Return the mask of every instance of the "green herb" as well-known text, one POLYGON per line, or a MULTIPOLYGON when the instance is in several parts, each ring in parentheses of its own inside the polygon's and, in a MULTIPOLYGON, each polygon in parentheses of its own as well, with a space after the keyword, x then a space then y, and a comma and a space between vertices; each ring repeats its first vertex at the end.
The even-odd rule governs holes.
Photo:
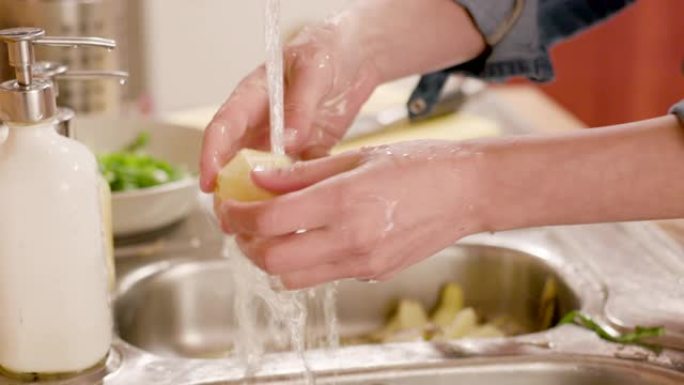
POLYGON ((135 139, 122 150, 124 152, 137 152, 141 151, 149 144, 150 136, 148 132, 141 132, 135 139))
POLYGON ((649 327, 637 326, 633 331, 620 334, 615 333, 607 330, 589 316, 579 311, 575 310, 570 312, 563 317, 558 325, 569 324, 574 324, 588 329, 594 331, 600 338, 614 343, 639 345, 659 352, 660 348, 644 342, 645 339, 653 337, 662 336, 665 332, 664 327, 649 327))
POLYGON ((134 141, 124 147, 122 151, 99 155, 98 160, 101 172, 109 184, 112 191, 124 191, 152 187, 181 179, 185 175, 182 171, 165 161, 153 157, 143 152, 149 141, 149 133, 143 132, 136 137, 134 141))

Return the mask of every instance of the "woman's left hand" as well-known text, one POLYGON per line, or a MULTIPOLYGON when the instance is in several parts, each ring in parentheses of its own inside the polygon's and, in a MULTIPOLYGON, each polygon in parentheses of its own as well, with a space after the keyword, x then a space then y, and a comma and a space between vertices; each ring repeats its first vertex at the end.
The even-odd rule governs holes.
POLYGON ((224 228, 236 233, 239 246, 255 264, 270 274, 280 276, 286 288, 297 289, 345 278, 383 280, 443 249, 462 237, 482 230, 478 215, 479 210, 477 177, 481 157, 470 147, 451 142, 433 141, 418 141, 355 151, 312 161, 298 163, 287 169, 253 172, 251 177, 260 187, 283 195, 267 201, 246 203, 226 201, 217 208, 224 228))

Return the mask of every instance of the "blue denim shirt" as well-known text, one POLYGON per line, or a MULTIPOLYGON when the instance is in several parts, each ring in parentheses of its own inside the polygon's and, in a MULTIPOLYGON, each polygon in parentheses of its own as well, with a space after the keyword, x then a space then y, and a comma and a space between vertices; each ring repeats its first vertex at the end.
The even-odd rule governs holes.
MULTIPOLYGON (((450 68, 423 76, 411 97, 409 104, 426 106, 420 111, 409 111, 410 117, 419 117, 429 114, 437 101, 449 74, 458 72, 491 80, 502 80, 514 76, 524 76, 536 81, 548 81, 554 78, 553 68, 548 51, 555 43, 571 36, 605 19, 631 4, 636 0, 526 0, 522 11, 516 22, 501 40, 492 46, 488 46, 480 56, 469 62, 450 68), (422 103, 414 103, 420 99, 422 103)), ((477 26, 485 37, 492 33, 510 16, 515 0, 453 0, 467 9, 477 26)))

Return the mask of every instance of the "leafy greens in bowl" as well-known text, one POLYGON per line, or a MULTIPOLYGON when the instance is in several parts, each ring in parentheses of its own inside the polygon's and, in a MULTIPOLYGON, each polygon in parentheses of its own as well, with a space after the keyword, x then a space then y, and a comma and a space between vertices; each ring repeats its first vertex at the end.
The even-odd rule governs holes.
POLYGON ((189 174, 180 168, 173 165, 166 161, 145 153, 145 149, 149 143, 150 137, 149 132, 141 132, 132 142, 119 151, 102 154, 98 156, 98 160, 101 172, 108 183, 112 192, 118 192, 135 190, 153 187, 180 180, 189 174))
POLYGON ((118 238, 139 237, 157 233, 183 220, 195 209, 198 200, 199 188, 197 177, 203 132, 195 128, 167 123, 151 119, 135 117, 92 116, 86 117, 80 116, 72 121, 76 138, 97 154, 101 171, 113 191, 111 195, 113 234, 118 238))

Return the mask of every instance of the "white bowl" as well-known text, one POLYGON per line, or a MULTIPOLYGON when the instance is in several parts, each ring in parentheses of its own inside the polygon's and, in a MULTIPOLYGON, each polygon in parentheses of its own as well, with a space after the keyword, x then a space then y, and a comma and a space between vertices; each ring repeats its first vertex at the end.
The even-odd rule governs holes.
POLYGON ((116 237, 125 237, 154 231, 171 225, 185 218, 196 206, 198 191, 197 173, 201 148, 202 132, 194 128, 140 119, 80 117, 75 119, 72 123, 76 138, 96 153, 110 152, 119 150, 136 137, 140 132, 147 131, 151 137, 146 152, 185 170, 189 173, 188 177, 181 180, 150 188, 112 193, 112 212, 113 232, 116 237))

